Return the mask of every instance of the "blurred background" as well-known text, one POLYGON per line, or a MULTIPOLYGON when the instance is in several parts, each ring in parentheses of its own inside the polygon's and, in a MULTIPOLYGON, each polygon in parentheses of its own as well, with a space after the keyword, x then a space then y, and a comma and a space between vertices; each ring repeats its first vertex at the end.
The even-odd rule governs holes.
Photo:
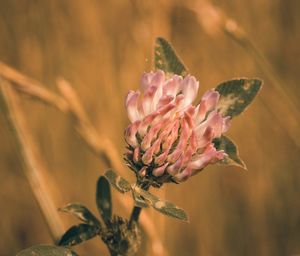
MULTIPOLYGON (((174 256, 209 255, 300 255, 300 211, 299 188, 300 184, 299 159, 300 134, 299 119, 300 41, 300 2, 295 0, 212 1, 200 0, 171 1, 155 0, 114 0, 58 1, 0 0, 0 60, 44 84, 50 91, 57 92, 56 78, 62 76, 69 80, 76 91, 91 121, 100 133, 113 141, 121 160, 124 149, 123 131, 128 122, 124 107, 124 98, 128 89, 137 89, 142 72, 151 70, 155 37, 162 36, 171 42, 193 75, 199 79, 201 85, 200 94, 222 81, 237 77, 258 77, 264 79, 264 87, 254 104, 242 115, 234 120, 228 135, 238 144, 241 158, 245 161, 249 171, 243 171, 235 167, 211 166, 197 176, 180 185, 167 185, 161 195, 188 211, 190 218, 189 224, 163 217, 149 209, 145 210, 152 218, 160 239, 165 247, 165 251, 153 252, 149 247, 139 255, 170 255, 174 256)), ((29 127, 39 151, 59 194, 55 203, 58 207, 70 202, 82 202, 96 213, 94 199, 96 180, 108 166, 89 151, 75 133, 68 119, 55 109, 22 96, 22 104, 29 127)), ((0 121, 0 256, 14 255, 20 250, 35 244, 52 242, 45 223, 24 174, 11 131, 1 110, 0 121)), ((109 255, 99 238, 75 248, 82 255, 109 255)), ((114 191, 114 212, 127 217, 129 212, 115 199, 118 192, 114 191)), ((66 228, 77 221, 71 217, 61 214, 66 228)), ((130 170, 120 172, 129 179, 134 180, 130 170)))

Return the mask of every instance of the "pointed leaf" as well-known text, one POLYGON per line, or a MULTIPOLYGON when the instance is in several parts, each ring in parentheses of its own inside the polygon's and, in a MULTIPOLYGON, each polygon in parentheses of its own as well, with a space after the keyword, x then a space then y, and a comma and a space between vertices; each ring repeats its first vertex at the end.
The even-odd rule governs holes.
POLYGON ((135 187, 134 189, 136 194, 140 196, 150 203, 150 205, 156 210, 165 215, 179 219, 184 221, 188 221, 188 217, 184 210, 178 207, 172 203, 168 201, 165 201, 160 199, 156 196, 151 193, 140 188, 139 187, 135 187))
POLYGON ((96 193, 96 203, 99 211, 105 223, 107 223, 107 221, 111 219, 112 213, 112 207, 111 194, 109 182, 107 180, 104 176, 100 176, 99 180, 98 178, 96 193))
POLYGON ((84 206, 78 203, 71 203, 65 206, 66 207, 59 208, 59 211, 69 213, 73 215, 78 218, 85 223, 91 225, 95 225, 100 227, 101 225, 98 219, 84 206))
POLYGON ((220 93, 220 99, 217 106, 220 112, 224 116, 228 116, 233 117, 238 115, 244 111, 247 107, 253 100, 257 94, 261 87, 262 81, 258 79, 251 79, 243 78, 241 79, 236 79, 227 81, 217 86, 215 90, 220 93))
POLYGON ((27 249, 23 250, 16 255, 18 256, 76 256, 77 254, 67 248, 58 246, 50 245, 36 245, 27 249))
POLYGON ((58 244, 61 246, 74 246, 90 239, 98 235, 99 231, 99 227, 93 226, 86 224, 78 224, 80 225, 73 226, 68 230, 66 232, 62 237, 58 244))
POLYGON ((112 170, 108 170, 104 175, 113 187, 117 189, 119 192, 123 193, 127 192, 131 190, 131 186, 129 182, 117 174, 113 171, 112 170))
POLYGON ((229 156, 227 156, 222 160, 219 162, 220 164, 229 165, 235 165, 240 167, 244 169, 247 169, 245 163, 240 159, 237 148, 233 141, 231 141, 228 137, 224 136, 222 136, 219 138, 214 139, 214 146, 215 146, 217 150, 224 150, 224 152, 229 156))
POLYGON ((159 37, 156 39, 155 52, 155 68, 158 69, 165 71, 167 73, 175 74, 184 76, 187 75, 187 70, 182 62, 169 42, 163 38, 159 37))
POLYGON ((160 200, 154 203, 153 208, 161 213, 166 215, 172 217, 185 221, 188 221, 188 217, 185 211, 172 203, 167 201, 160 200))

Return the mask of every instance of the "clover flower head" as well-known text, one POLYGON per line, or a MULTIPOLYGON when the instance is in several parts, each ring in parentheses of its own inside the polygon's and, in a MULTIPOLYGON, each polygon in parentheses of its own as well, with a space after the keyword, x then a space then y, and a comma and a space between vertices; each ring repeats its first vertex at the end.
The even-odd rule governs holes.
POLYGON ((125 159, 130 168, 135 171, 139 180, 147 179, 152 185, 160 186, 166 182, 181 182, 196 174, 209 164, 214 163, 224 158, 226 155, 223 150, 218 151, 214 146, 213 139, 219 137, 229 129, 230 117, 223 117, 218 111, 216 107, 219 100, 219 93, 213 89, 206 92, 197 106, 192 104, 198 94, 199 83, 194 77, 189 75, 185 77, 174 75, 167 77, 163 71, 159 70, 155 72, 144 73, 141 79, 141 91, 129 91, 126 100, 126 107, 129 118, 131 122, 125 131, 125 139, 128 145, 125 159))

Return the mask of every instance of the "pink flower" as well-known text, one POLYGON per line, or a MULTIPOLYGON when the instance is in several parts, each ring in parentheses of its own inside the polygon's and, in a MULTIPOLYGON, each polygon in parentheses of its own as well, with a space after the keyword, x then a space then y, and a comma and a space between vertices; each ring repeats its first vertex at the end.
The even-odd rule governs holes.
POLYGON ((125 155, 125 159, 130 167, 135 171, 139 180, 147 180, 153 184, 159 186, 166 182, 181 182, 194 175, 200 171, 209 164, 214 163, 224 158, 227 155, 222 151, 217 151, 213 143, 213 139, 219 137, 229 129, 229 117, 222 117, 216 108, 219 98, 219 93, 213 89, 206 92, 203 96, 200 103, 196 106, 192 105, 198 93, 199 83, 193 76, 182 77, 177 75, 167 78, 164 72, 159 70, 159 71, 142 74, 141 85, 142 94, 138 91, 129 91, 126 100, 126 107, 131 124, 127 128, 125 132, 125 138, 128 145, 128 151, 125 155))

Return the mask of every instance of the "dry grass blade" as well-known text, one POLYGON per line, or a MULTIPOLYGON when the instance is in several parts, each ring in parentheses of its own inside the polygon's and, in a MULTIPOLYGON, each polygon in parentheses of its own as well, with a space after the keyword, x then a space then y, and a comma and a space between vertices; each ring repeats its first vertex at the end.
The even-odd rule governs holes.
POLYGON ((67 105, 63 98, 60 97, 44 88, 44 86, 38 82, 24 75, 12 68, 2 62, 0 62, 0 75, 8 80, 13 82, 16 83, 14 88, 23 93, 41 101, 45 103, 53 106, 64 112, 66 112, 67 108, 67 105))
POLYGON ((40 158, 32 137, 27 127, 22 108, 19 101, 18 96, 11 86, 10 83, 1 79, 0 81, 1 95, 1 107, 10 126, 18 145, 18 149, 23 163, 23 170, 31 187, 32 191, 45 219, 52 237, 56 242, 64 231, 64 227, 56 209, 54 197, 51 189, 55 188, 53 183, 48 175, 48 173, 40 158))
POLYGON ((120 172, 124 169, 123 165, 121 161, 118 153, 111 141, 105 136, 101 136, 96 130, 89 120, 84 110, 76 93, 68 82, 61 78, 57 80, 57 85, 60 91, 68 105, 68 112, 70 115, 73 124, 77 132, 82 139, 89 148, 105 162, 108 167, 111 167, 120 172))
MULTIPOLYGON (((7 85, 12 87, 26 95, 31 96, 47 104, 56 108, 62 112, 69 115, 74 128, 84 143, 93 153, 99 157, 106 163, 108 167, 112 167, 120 173, 125 171, 124 166, 119 155, 119 154, 110 139, 105 136, 99 134, 89 120, 81 104, 78 96, 69 83, 63 79, 58 79, 57 84, 62 96, 59 96, 45 89, 46 87, 32 79, 24 75, 10 67, 0 62, 0 75, 15 83, 7 83, 7 85)), ((144 228, 150 239, 151 249, 152 253, 156 255, 166 255, 166 251, 158 236, 157 232, 150 217, 144 212, 141 217, 140 222, 144 228)), ((128 210, 128 204, 129 198, 117 196, 117 198, 124 208, 128 210)), ((49 227, 51 224, 52 220, 45 216, 49 227)), ((44 183, 44 182, 37 185, 43 187, 44 183)), ((53 206, 53 202, 48 204, 53 206)), ((61 234, 60 230, 58 233, 61 234)))

